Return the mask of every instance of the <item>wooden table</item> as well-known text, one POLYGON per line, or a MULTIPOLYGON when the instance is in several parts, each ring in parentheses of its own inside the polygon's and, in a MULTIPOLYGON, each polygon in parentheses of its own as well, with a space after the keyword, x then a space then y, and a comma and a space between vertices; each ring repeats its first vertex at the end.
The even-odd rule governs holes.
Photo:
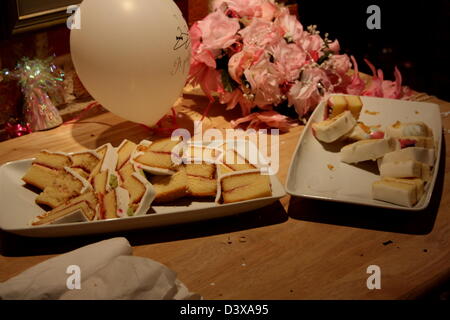
MULTIPOLYGON (((212 221, 125 233, 61 239, 29 239, 1 232, 0 281, 4 281, 28 268, 53 256, 100 240, 124 235, 134 247, 134 255, 152 258, 175 270, 190 290, 200 293, 207 299, 406 299, 418 297, 448 280, 450 276, 450 188, 449 169, 444 165, 449 159, 449 142, 450 116, 443 116, 444 135, 443 156, 441 160, 441 170, 431 204, 426 211, 417 213, 401 212, 349 205, 286 197, 276 204, 261 210, 212 221), (367 268, 370 264, 381 267, 381 290, 367 290, 367 268)), ((83 120, 78 123, 0 143, 0 163, 31 157, 42 149, 66 151, 76 151, 99 146, 107 142, 117 145, 125 138, 138 142, 150 135, 144 127, 122 120, 109 112, 83 120)), ((192 121, 199 118, 207 102, 204 97, 186 96, 178 107, 179 123, 192 129, 192 121)), ((291 157, 303 127, 298 127, 281 136, 281 146, 279 179, 284 183, 291 157)), ((237 113, 223 111, 223 107, 215 105, 204 123, 205 127, 230 128, 229 122, 237 113)), ((442 112, 450 112, 450 104, 424 95, 423 100, 440 103, 442 112)))

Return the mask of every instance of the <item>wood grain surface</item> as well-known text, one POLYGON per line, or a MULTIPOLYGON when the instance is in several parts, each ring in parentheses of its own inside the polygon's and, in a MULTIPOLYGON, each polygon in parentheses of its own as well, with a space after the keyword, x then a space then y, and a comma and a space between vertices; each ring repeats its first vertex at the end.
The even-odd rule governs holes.
MULTIPOLYGON (((450 104, 426 95, 417 95, 415 99, 437 103, 441 106, 444 134, 440 173, 429 208, 422 212, 406 212, 288 197, 265 209, 216 220, 123 233, 59 239, 31 239, 12 235, 0 230, 0 281, 4 281, 53 256, 101 240, 119 236, 125 236, 134 247, 134 255, 151 258, 164 264, 178 273, 179 277, 191 290, 199 293, 207 299, 409 299, 421 296, 450 278, 450 188, 449 169, 445 164, 449 159, 450 115, 450 104), (381 290, 367 290, 367 268, 370 264, 381 267, 381 290)), ((95 148, 107 142, 117 145, 125 138, 137 142, 144 138, 151 138, 148 130, 141 126, 121 119, 109 112, 46 132, 34 133, 28 136, 0 143, 0 163, 31 157, 42 149, 58 151, 76 151, 95 148)), ((208 101, 203 97, 186 94, 177 106, 179 125, 192 129, 194 120, 199 120, 208 101)), ((281 136, 280 165, 279 179, 284 183, 291 158, 303 127, 299 126, 281 136)), ((221 129, 230 128, 230 121, 239 111, 225 112, 222 106, 215 104, 204 122, 204 129, 213 127, 221 129)))

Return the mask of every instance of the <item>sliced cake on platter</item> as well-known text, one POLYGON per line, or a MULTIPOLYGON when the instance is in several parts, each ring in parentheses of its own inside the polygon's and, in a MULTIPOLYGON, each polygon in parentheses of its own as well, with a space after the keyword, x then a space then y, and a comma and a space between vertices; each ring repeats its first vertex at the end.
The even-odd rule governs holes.
POLYGON ((176 173, 176 167, 182 163, 183 144, 181 138, 173 140, 170 137, 152 142, 145 140, 140 143, 137 147, 131 158, 132 164, 137 166, 138 168, 155 175, 170 175, 176 173))
POLYGON ((215 148, 211 148, 197 145, 190 145, 183 151, 183 161, 187 177, 187 191, 190 196, 195 197, 216 197, 217 193, 217 173, 216 162, 221 153, 221 151, 215 148))
POLYGON ((49 224, 91 221, 95 219, 98 202, 96 197, 93 191, 89 191, 64 203, 60 206, 37 217, 30 223, 34 226, 40 226, 49 224))
POLYGON ((272 191, 271 187, 270 176, 261 174, 261 170, 250 170, 234 172, 226 174, 220 177, 218 187, 219 185, 219 191, 215 202, 226 204, 272 196, 272 191))
POLYGON ((155 199, 155 203, 165 203, 173 201, 179 199, 188 195, 188 183, 187 179, 186 170, 184 166, 178 166, 177 168, 173 168, 176 170, 174 174, 170 175, 154 175, 149 178, 150 182, 154 188, 156 193, 155 199))
POLYGON ((83 178, 73 170, 66 167, 61 172, 53 181, 51 185, 47 186, 42 193, 38 195, 35 203, 48 206, 52 208, 55 208, 63 204, 67 201, 80 195, 92 189, 92 187, 87 180, 83 178))
POLYGON ((65 167, 72 167, 72 160, 70 156, 66 154, 46 151, 41 151, 36 157, 31 166, 22 179, 26 183, 42 190, 51 185, 58 175, 62 173, 65 167))
POLYGON ((72 160, 72 164, 71 168, 79 174, 86 179, 88 179, 92 172, 101 161, 101 157, 94 151, 87 151, 71 154, 70 156, 72 160))
POLYGON ((118 171, 119 170, 130 160, 131 156, 134 152, 136 150, 137 144, 128 140, 124 140, 117 149, 118 158, 117 163, 116 170, 118 171))
POLYGON ((244 157, 235 150, 230 148, 225 150, 217 165, 218 167, 218 175, 219 177, 225 174, 233 172, 251 170, 257 169, 257 167, 251 163, 244 157))
POLYGON ((189 195, 196 197, 215 197, 217 193, 217 172, 216 165, 214 164, 204 162, 200 164, 186 164, 185 167, 187 178, 187 187, 189 195))

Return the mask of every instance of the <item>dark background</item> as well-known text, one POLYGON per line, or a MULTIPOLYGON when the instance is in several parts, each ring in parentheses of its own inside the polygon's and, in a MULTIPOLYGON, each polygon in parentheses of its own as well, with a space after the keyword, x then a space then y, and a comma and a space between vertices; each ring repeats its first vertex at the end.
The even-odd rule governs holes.
MULTIPOLYGON (((298 4, 300 19, 305 27, 315 23, 323 34, 328 32, 331 39, 336 38, 340 41, 342 52, 354 55, 362 72, 371 73, 362 58, 367 58, 379 68, 384 69, 385 79, 393 80, 394 66, 398 66, 403 76, 404 83, 415 90, 438 96, 439 98, 450 101, 450 86, 448 49, 450 40, 450 0, 409 1, 363 0, 320 1, 316 0, 284 0, 285 3, 298 4), (377 4, 381 9, 381 30, 369 30, 366 25, 369 14, 366 13, 368 5, 377 4)), ((34 32, 12 36, 6 36, 7 12, 5 6, 14 0, 0 0, 0 39, 0 55, 3 61, 3 67, 12 67, 16 62, 17 58, 29 54, 29 43, 33 42, 34 32)), ((190 22, 203 17, 207 12, 207 0, 176 0, 190 22)), ((49 29, 50 46, 57 55, 68 52, 68 30, 62 26, 58 28, 49 29)))
POLYGON ((298 0, 300 20, 305 27, 312 24, 316 24, 322 35, 328 31, 331 39, 337 38, 341 45, 342 52, 354 55, 362 72, 370 73, 370 69, 364 63, 363 58, 368 58, 371 62, 384 71, 385 79, 393 80, 394 66, 398 66, 403 76, 405 84, 418 91, 422 91, 445 100, 450 100, 449 59, 448 49, 450 41, 450 0, 412 1, 381 1, 377 0, 345 1, 328 1, 298 0), (367 8, 373 4, 378 5, 381 10, 381 30, 369 30, 366 25, 368 17, 367 8))

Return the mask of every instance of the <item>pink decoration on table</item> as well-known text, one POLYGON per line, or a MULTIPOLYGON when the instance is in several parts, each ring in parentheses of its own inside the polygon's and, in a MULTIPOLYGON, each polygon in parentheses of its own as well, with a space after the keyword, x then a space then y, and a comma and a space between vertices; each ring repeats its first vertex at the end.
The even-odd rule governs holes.
POLYGON ((227 105, 227 111, 240 106, 243 117, 233 122, 234 127, 244 123, 253 128, 269 127, 287 130, 293 125, 292 119, 278 112, 295 111, 299 117, 304 117, 311 113, 322 99, 331 93, 343 93, 400 99, 411 94, 409 90, 401 86, 402 80, 399 70, 395 69, 395 81, 385 80, 382 72, 366 61, 373 71, 373 79, 367 84, 360 78, 356 59, 345 54, 339 54, 340 46, 338 40, 329 40, 326 34, 323 38, 314 26, 304 27, 296 17, 290 14, 288 8, 271 0, 217 0, 213 2, 213 12, 202 20, 195 23, 190 30, 192 46, 191 66, 188 82, 193 85, 199 85, 212 102, 213 94, 217 94, 221 103, 227 105), (354 74, 348 74, 353 62, 354 74))

